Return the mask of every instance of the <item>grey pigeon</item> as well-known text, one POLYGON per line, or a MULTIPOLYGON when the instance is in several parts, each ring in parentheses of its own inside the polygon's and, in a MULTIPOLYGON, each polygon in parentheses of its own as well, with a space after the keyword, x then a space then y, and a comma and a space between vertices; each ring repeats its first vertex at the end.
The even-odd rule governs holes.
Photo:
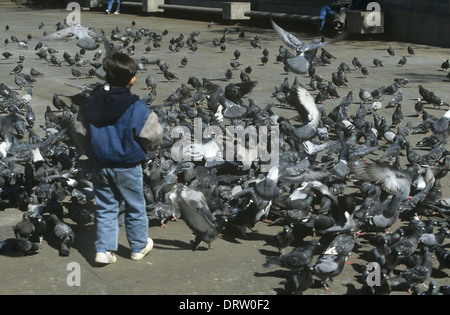
POLYGON ((224 223, 222 219, 216 219, 209 210, 205 209, 196 209, 181 196, 176 196, 175 201, 174 207, 181 213, 181 217, 192 231, 195 235, 195 239, 192 244, 192 249, 193 251, 197 250, 202 242, 208 243, 208 249, 211 243, 217 238, 219 234, 224 223))
POLYGON ((421 236, 422 229, 416 227, 411 229, 405 237, 398 242, 394 244, 390 247, 392 251, 399 253, 400 256, 409 256, 413 254, 416 250, 418 248, 419 240, 420 234, 421 236))
POLYGON ((450 269, 450 251, 449 251, 444 248, 436 245, 432 247, 432 250, 436 256, 437 259, 439 263, 439 269, 446 269, 444 268, 450 269))
POLYGON ((373 59, 373 64, 378 67, 378 66, 383 67, 383 64, 381 60, 376 58, 373 59))
POLYGON ((446 61, 444 61, 441 65, 441 69, 445 70, 446 72, 450 67, 450 63, 448 58, 446 61))
POLYGON ((361 63, 358 59, 357 57, 354 57, 352 61, 352 63, 355 68, 360 70, 362 68, 362 64, 361 63))
POLYGON ((28 212, 25 212, 22 217, 22 220, 12 227, 16 238, 23 238, 28 239, 30 235, 34 233, 36 229, 34 225, 28 212))
POLYGON ((293 229, 290 225, 285 225, 281 231, 275 235, 267 238, 266 240, 266 244, 276 247, 281 255, 284 255, 284 249, 291 245, 294 240, 293 229))
POLYGON ((407 199, 410 193, 413 176, 418 170, 418 165, 409 166, 405 171, 396 167, 375 161, 371 163, 363 163, 352 167, 351 170, 359 179, 366 180, 381 185, 382 189, 389 194, 395 195, 399 195, 402 201, 407 199))
POLYGON ((156 219, 160 221, 162 227, 167 227, 166 222, 170 220, 178 221, 178 217, 180 216, 179 212, 176 211, 173 205, 165 203, 159 201, 155 203, 147 206, 147 211, 149 211, 148 216, 149 220, 153 220, 156 219))
POLYGON ((403 100, 403 96, 402 91, 398 91, 398 92, 388 103, 386 107, 387 108, 396 106, 396 105, 401 103, 403 100))
POLYGON ((26 239, 22 238, 10 238, 3 241, 0 241, 0 254, 8 254, 6 255, 16 254, 27 255, 38 250, 40 248, 40 244, 38 243, 33 243, 26 239))
POLYGON ((295 128, 294 132, 297 137, 302 140, 310 140, 317 135, 317 129, 319 125, 321 114, 316 105, 314 99, 305 88, 299 85, 295 85, 294 90, 293 97, 289 99, 288 104, 295 108, 299 115, 300 120, 303 124, 299 127, 295 128))
POLYGON ((407 57, 405 56, 401 56, 403 57, 399 60, 398 65, 402 66, 406 64, 407 62, 407 57))
POLYGON ((273 200, 279 194, 277 185, 279 173, 278 166, 274 166, 274 167, 270 169, 266 177, 260 181, 255 184, 255 186, 254 190, 256 195, 265 200, 273 200))
POLYGON ((364 103, 367 103, 373 101, 373 97, 371 93, 366 90, 362 88, 360 88, 359 97, 364 103))
POLYGON ((435 245, 442 245, 442 244, 447 236, 449 235, 449 231, 447 227, 443 227, 436 233, 424 233, 420 236, 419 241, 421 243, 426 246, 431 247, 435 245))
POLYGON ((21 73, 24 67, 22 64, 20 64, 15 67, 13 69, 10 73, 11 74, 17 74, 21 73))
POLYGON ((284 284, 285 291, 291 294, 300 295, 306 290, 310 288, 314 284, 314 279, 312 275, 312 270, 313 264, 309 264, 302 268, 296 270, 292 272, 286 280, 281 283, 284 284))
POLYGON ((60 220, 56 214, 51 214, 50 217, 54 224, 54 232, 58 242, 60 246, 59 252, 60 256, 70 256, 70 249, 74 244, 75 239, 75 235, 72 229, 66 224, 60 220))
POLYGON ((319 48, 324 47, 327 43, 323 42, 319 40, 314 41, 308 44, 300 40, 296 37, 283 29, 279 26, 272 20, 271 20, 273 28, 283 43, 287 45, 289 48, 294 49, 297 53, 295 57, 291 57, 283 59, 283 61, 288 69, 294 73, 299 74, 304 74, 308 73, 309 66, 314 59, 319 48))
POLYGON ((353 249, 356 243, 355 239, 355 235, 351 232, 345 232, 347 233, 343 233, 336 235, 336 236, 331 242, 328 246, 324 253, 327 254, 342 255, 340 254, 348 256, 353 249))
POLYGON ((347 256, 344 254, 321 254, 316 260, 313 267, 313 275, 320 279, 326 291, 329 291, 328 285, 328 281, 341 274, 343 270, 347 256))
POLYGON ((320 249, 320 244, 318 239, 312 239, 305 245, 294 248, 290 253, 279 256, 266 256, 266 262, 262 265, 265 267, 280 267, 289 269, 293 270, 305 267, 311 263, 314 254, 316 250, 320 249))
POLYGON ((392 47, 391 45, 387 50, 388 54, 391 56, 395 56, 395 52, 393 48, 392 47))
POLYGON ((99 46, 98 42, 95 40, 100 36, 90 28, 84 27, 78 24, 73 24, 70 26, 62 29, 58 31, 48 35, 43 38, 49 40, 66 40, 71 38, 76 37, 77 41, 76 45, 81 48, 88 50, 96 50, 99 46))

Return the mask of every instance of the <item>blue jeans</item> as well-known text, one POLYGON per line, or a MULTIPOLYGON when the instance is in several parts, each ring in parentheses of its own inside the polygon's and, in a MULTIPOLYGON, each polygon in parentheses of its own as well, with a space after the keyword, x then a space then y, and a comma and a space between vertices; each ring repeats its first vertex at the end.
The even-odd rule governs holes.
POLYGON ((143 190, 143 173, 141 165, 129 168, 95 168, 93 174, 93 180, 95 199, 97 204, 96 215, 97 238, 95 244, 97 252, 102 251, 117 251, 118 247, 119 227, 118 221, 119 209, 119 204, 122 199, 125 203, 125 229, 128 241, 132 251, 138 251, 142 249, 147 245, 149 228, 145 205, 145 200, 143 190))
POLYGON ((319 12, 319 17, 322 21, 321 20, 321 25, 320 30, 323 30, 324 24, 325 24, 326 16, 332 16, 333 13, 334 15, 334 11, 328 6, 323 6, 321 9, 320 14, 319 12))
MULTIPOLYGON (((112 6, 114 2, 114 0, 109 0, 108 3, 108 5, 107 10, 111 12, 112 6)), ((120 0, 116 0, 117 4, 116 12, 121 12, 119 11, 120 9, 120 0)))

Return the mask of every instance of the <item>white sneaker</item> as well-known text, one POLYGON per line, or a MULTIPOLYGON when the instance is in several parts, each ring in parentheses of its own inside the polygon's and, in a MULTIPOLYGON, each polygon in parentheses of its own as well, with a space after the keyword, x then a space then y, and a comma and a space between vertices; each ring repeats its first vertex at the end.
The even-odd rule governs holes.
POLYGON ((148 238, 148 242, 145 248, 144 248, 139 252, 138 253, 132 252, 131 255, 131 259, 135 261, 138 261, 143 259, 150 251, 153 247, 154 243, 152 239, 150 238, 148 238))
POLYGON ((121 13, 117 11, 113 14, 119 15, 117 14, 119 14, 121 13))
POLYGON ((104 253, 102 252, 98 252, 96 253, 95 262, 103 264, 110 264, 115 263, 117 259, 116 258, 114 254, 108 251, 109 252, 104 253))
POLYGON ((107 12, 105 13, 110 14, 110 11, 108 10, 105 11, 107 12))

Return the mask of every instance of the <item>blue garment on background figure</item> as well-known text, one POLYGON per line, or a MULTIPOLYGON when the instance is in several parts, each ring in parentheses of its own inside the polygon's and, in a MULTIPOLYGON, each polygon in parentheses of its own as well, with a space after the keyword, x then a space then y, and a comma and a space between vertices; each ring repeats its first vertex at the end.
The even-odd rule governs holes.
POLYGON ((319 18, 321 19, 321 25, 319 30, 322 31, 325 24, 325 21, 327 16, 332 16, 334 13, 330 6, 323 6, 319 14, 319 18))
MULTIPOLYGON (((112 6, 114 2, 114 0, 109 0, 108 3, 107 11, 108 10, 110 12, 111 12, 112 6)), ((120 12, 120 0, 116 0, 117 4, 116 12, 120 12)))

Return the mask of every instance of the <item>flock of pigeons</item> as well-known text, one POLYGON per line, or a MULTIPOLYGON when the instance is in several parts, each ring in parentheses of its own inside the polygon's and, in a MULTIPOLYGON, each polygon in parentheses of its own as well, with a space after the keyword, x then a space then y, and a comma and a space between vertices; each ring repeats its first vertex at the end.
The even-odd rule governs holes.
MULTIPOLYGON (((334 63, 336 58, 327 50, 323 39, 306 43, 271 22, 282 43, 275 61, 287 71, 310 76, 309 90, 296 80, 291 84, 286 80, 275 87, 272 99, 260 107, 250 96, 258 81, 251 79, 251 66, 241 70, 239 83, 228 82, 225 88, 212 80, 192 76, 161 103, 155 106, 157 83, 149 74, 146 79, 148 93, 143 98, 158 115, 165 132, 163 142, 158 150, 149 153, 144 163, 144 186, 149 220, 157 220, 163 227, 171 220, 183 219, 195 235, 192 245, 193 250, 236 231, 245 239, 257 223, 263 221, 280 226, 281 232, 267 238, 267 244, 276 248, 278 253, 268 257, 264 267, 289 269, 289 275, 284 282, 286 293, 300 294, 313 286, 318 279, 328 291, 329 280, 338 277, 351 253, 358 253, 376 268, 361 270, 362 294, 388 294, 393 290, 410 290, 415 294, 450 294, 449 285, 437 289, 432 273, 449 278, 443 270, 450 268, 450 256, 445 244, 450 220, 450 199, 442 197, 441 182, 449 171, 450 153, 445 147, 449 131, 450 111, 437 118, 426 111, 427 103, 439 108, 448 104, 431 91, 420 85, 416 111, 423 120, 419 125, 403 124, 401 88, 408 84, 407 79, 397 79, 389 86, 384 86, 371 92, 361 89, 358 98, 350 91, 334 109, 326 109, 323 103, 330 98, 340 98, 336 87, 349 85, 346 73, 360 70, 365 77, 369 71, 356 57, 352 62, 353 68, 342 61, 329 82, 314 73, 318 67, 334 63), (275 145, 279 150, 279 162, 267 172, 262 171, 265 162, 256 157, 249 165, 238 159, 225 159, 217 143, 225 138, 228 125, 265 127, 279 131, 279 139, 269 139, 269 147, 275 145), (188 146, 182 147, 184 160, 175 159, 172 147, 181 139, 172 136, 172 130, 181 125, 194 133, 194 119, 201 119, 202 130, 215 125, 224 133, 203 137, 201 147, 188 146), (395 108, 392 119, 384 117, 377 112, 383 105, 382 98, 393 96, 386 106, 395 108), (276 114, 278 107, 292 109, 299 115, 292 119, 276 114), (358 251, 358 240, 363 240, 373 248, 364 253, 358 251), (412 134, 424 134, 419 143, 410 143, 412 134), (422 291, 419 286, 430 280, 428 290, 422 291), (421 155, 415 147, 429 150, 421 155), (440 265, 432 264, 433 253, 440 265)), ((26 256, 37 252, 45 239, 59 249, 60 255, 68 256, 78 237, 67 222, 69 218, 78 225, 95 224, 95 216, 90 162, 75 146, 70 136, 70 122, 78 107, 93 93, 104 86, 100 46, 105 54, 120 50, 134 57, 141 72, 150 65, 157 66, 168 82, 179 80, 164 60, 150 61, 144 57, 137 59, 134 54, 142 49, 147 53, 166 44, 174 54, 185 48, 195 53, 198 48, 199 31, 169 39, 167 32, 159 34, 143 28, 137 29, 134 22, 123 32, 116 26, 110 35, 77 25, 57 24, 57 32, 47 36, 35 46, 37 56, 57 67, 71 67, 73 77, 95 76, 101 81, 81 86, 81 92, 71 95, 53 94, 53 107, 47 106, 43 125, 37 126, 32 104, 33 82, 45 75, 31 67, 29 75, 24 70, 25 58, 20 55, 17 66, 12 70, 17 88, 0 83, 1 132, 0 155, 0 198, 5 207, 16 207, 23 210, 23 219, 12 228, 15 236, 0 242, 0 253, 18 252, 26 256), (80 51, 73 57, 66 52, 62 54, 51 48, 52 40, 68 40, 75 37, 80 51), (93 59, 87 62, 83 57, 86 51, 97 51, 93 59), (42 128, 45 136, 39 138, 34 128, 42 128), (88 72, 81 70, 86 65, 93 67, 88 72), (27 91, 21 98, 16 90, 27 91)), ((13 36, 5 40, 4 50, 13 45, 28 49, 32 39, 22 40, 13 36)), ((261 50, 261 64, 267 63, 270 58, 256 36, 249 41, 252 48, 261 50)), ((239 50, 224 76, 229 80, 239 67, 239 50)), ((225 51, 227 38, 233 34, 226 28, 222 37, 211 44, 225 51)), ((248 141, 235 144, 250 152, 248 141)), ((5 51, 2 56, 8 60, 15 55, 5 51)), ((374 59, 374 66, 382 67, 382 60, 374 59)), ((180 65, 186 68, 188 60, 183 58, 180 65)), ((239 38, 244 41, 245 33, 239 30, 239 38)), ((405 67, 406 57, 398 62, 405 67)), ((396 55, 390 46, 389 55, 396 55)), ((408 53, 415 54, 410 46, 408 53)))

